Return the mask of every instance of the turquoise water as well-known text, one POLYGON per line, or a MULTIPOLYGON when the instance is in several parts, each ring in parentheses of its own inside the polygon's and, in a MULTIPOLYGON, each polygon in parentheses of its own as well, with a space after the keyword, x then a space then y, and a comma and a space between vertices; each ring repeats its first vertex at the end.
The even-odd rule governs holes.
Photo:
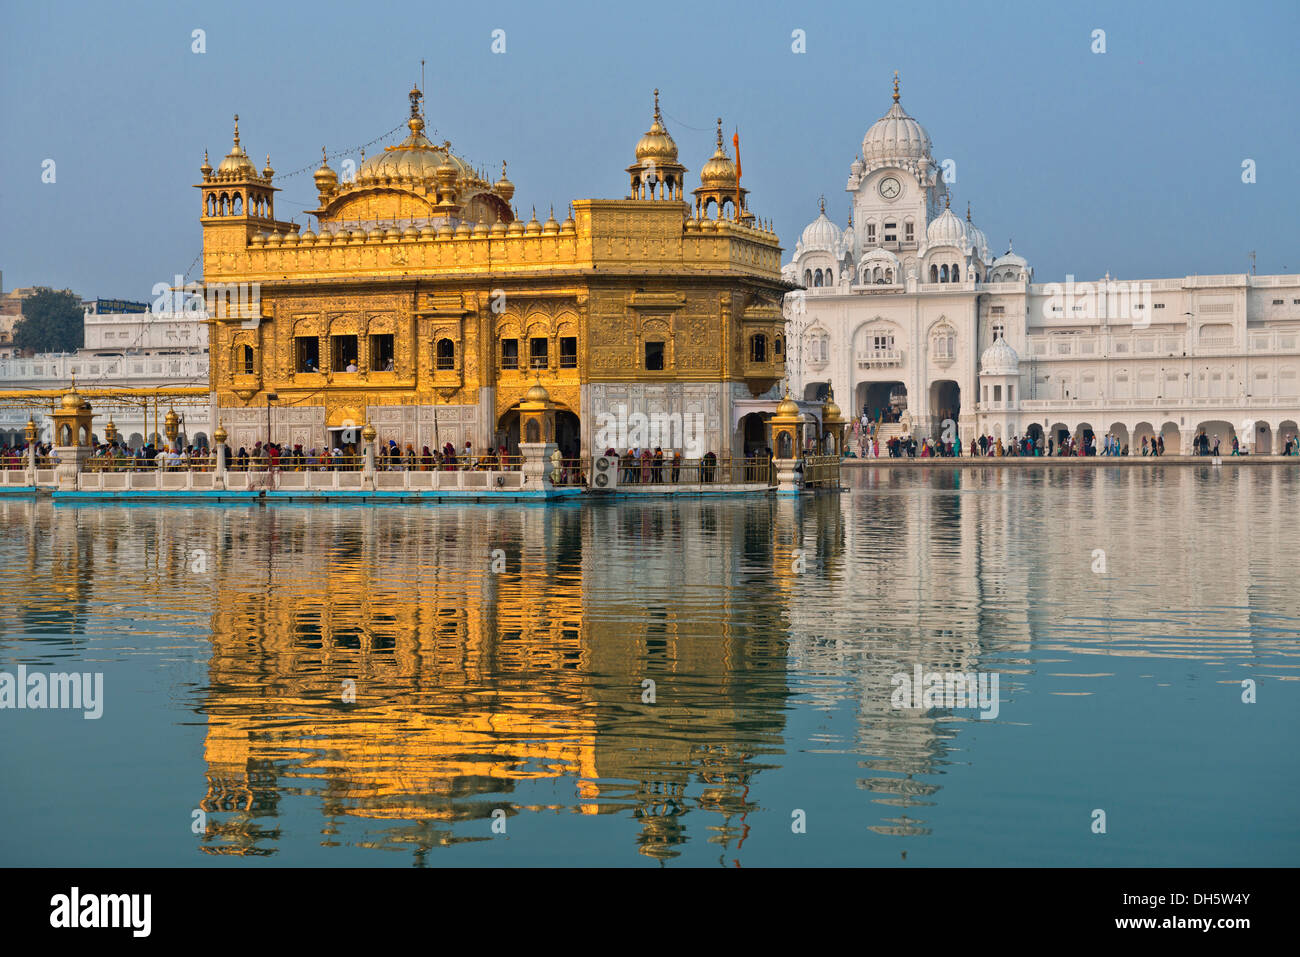
POLYGON ((789 865, 1295 865, 1300 859, 1295 797, 1300 769, 1291 738, 1300 716, 1297 510, 1300 482, 1289 465, 1246 468, 853 469, 842 496, 532 506, 289 507, 71 506, 0 498, 0 670, 103 673, 104 716, 86 721, 78 710, 0 709, 0 863, 49 865, 789 865), (895 708, 895 677, 928 671, 998 678, 997 717, 966 707, 895 708))

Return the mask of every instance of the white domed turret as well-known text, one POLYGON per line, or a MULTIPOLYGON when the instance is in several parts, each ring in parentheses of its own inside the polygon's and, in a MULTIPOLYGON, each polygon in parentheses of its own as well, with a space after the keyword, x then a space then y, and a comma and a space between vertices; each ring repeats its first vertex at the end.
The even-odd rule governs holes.
POLYGON ((1018 375, 1018 355, 1003 337, 999 336, 983 353, 981 357, 981 375, 1018 375))
POLYGON ((1032 272, 1027 261, 1009 248, 1007 253, 998 258, 989 268, 990 281, 1023 281, 1031 277, 1032 272))
POLYGON ((817 250, 838 254, 841 237, 841 230, 825 215, 825 203, 823 198, 820 202, 820 216, 804 229, 799 242, 800 251, 805 252, 817 250))
POLYGON ((925 129, 900 106, 897 72, 894 83, 893 104, 887 113, 869 128, 864 138, 862 146, 863 174, 869 174, 872 170, 887 166, 895 166, 913 170, 924 157, 928 161, 931 155, 931 141, 925 129))
POLYGON ((964 248, 968 241, 967 231, 964 224, 952 212, 950 208, 945 208, 944 212, 927 226, 927 242, 930 247, 949 246, 964 248))

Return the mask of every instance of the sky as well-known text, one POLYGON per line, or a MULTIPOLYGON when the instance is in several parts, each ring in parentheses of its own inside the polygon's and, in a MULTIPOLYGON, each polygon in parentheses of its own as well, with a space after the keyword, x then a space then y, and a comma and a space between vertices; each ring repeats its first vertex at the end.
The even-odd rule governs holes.
MULTIPOLYGON (((635 143, 650 124, 655 86, 691 188, 713 147, 715 116, 740 134, 744 181, 754 213, 773 222, 788 255, 825 194, 828 214, 842 226, 851 207, 844 185, 867 128, 891 105, 892 72, 902 74, 902 106, 929 131, 937 161, 954 160, 953 207, 964 212, 968 200, 996 255, 1013 245, 1034 267, 1036 280, 1163 277, 1246 272, 1254 249, 1259 273, 1300 273, 1297 190, 1300 5, 1293 0, 1236 8, 1210 3, 773 3, 367 3, 25 3, 9 0, 0 12, 0 261, 4 290, 35 284, 72 288, 83 296, 150 300, 155 283, 201 278, 198 173, 206 147, 214 168, 231 146, 232 114, 239 113, 242 142, 259 168, 268 152, 278 176, 277 215, 307 224, 322 144, 337 158, 404 123, 424 58, 428 134, 495 177, 505 158, 520 214, 562 212, 572 198, 624 198, 635 143), (497 30, 504 31, 504 53, 492 52, 497 30), (1242 182, 1247 160, 1253 161, 1254 182, 1242 182)), ((400 140, 405 128, 367 151, 400 140)))

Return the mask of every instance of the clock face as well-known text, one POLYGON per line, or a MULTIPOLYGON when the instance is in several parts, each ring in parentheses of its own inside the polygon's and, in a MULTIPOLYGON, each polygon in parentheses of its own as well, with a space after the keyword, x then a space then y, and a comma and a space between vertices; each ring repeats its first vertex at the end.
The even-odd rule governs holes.
POLYGON ((898 196, 901 191, 901 186, 898 180, 893 177, 887 177, 879 183, 879 191, 882 196, 887 199, 892 199, 898 196))

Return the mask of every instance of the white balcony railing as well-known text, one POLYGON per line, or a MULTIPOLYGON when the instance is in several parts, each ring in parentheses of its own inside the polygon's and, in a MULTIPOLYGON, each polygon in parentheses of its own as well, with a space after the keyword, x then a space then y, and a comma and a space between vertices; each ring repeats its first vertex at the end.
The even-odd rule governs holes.
POLYGON ((857 363, 859 367, 869 367, 874 368, 899 366, 903 364, 902 352, 895 350, 866 350, 857 352, 857 363))

